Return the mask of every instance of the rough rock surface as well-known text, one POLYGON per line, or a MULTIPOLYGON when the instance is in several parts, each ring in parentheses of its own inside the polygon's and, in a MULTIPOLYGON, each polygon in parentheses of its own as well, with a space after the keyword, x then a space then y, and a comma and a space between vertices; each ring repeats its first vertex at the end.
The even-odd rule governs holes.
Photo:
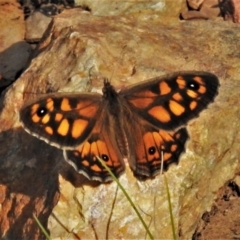
POLYGON ((75 0, 75 6, 79 6, 86 7, 90 10, 93 15, 100 16, 113 16, 125 14, 140 13, 144 13, 151 14, 158 13, 159 17, 170 18, 174 18, 178 17, 181 7, 185 0, 172 1, 166 0, 137 1, 116 1, 102 0, 100 5, 98 1, 84 0, 75 0))
POLYGON ((222 15, 221 10, 220 12, 221 6, 220 1, 216 0, 188 0, 185 4, 183 3, 181 14, 181 17, 186 20, 199 19, 209 19, 216 18, 222 15))
POLYGON ((29 41, 39 41, 42 37, 52 19, 50 18, 52 17, 45 16, 45 15, 38 11, 37 11, 27 18, 26 23, 26 33, 25 38, 29 41))
MULTIPOLYGON (((212 72, 220 78, 221 86, 216 101, 196 119, 188 124, 190 139, 187 145, 187 149, 178 166, 172 166, 166 174, 169 184, 175 224, 181 240, 191 238, 196 226, 204 211, 209 210, 215 196, 215 192, 228 180, 233 178, 239 166, 239 146, 240 138, 238 117, 240 113, 238 104, 239 86, 239 43, 238 38, 240 31, 234 24, 216 21, 183 22, 179 21, 165 22, 155 14, 148 16, 137 13, 128 16, 108 17, 97 17, 76 9, 65 11, 54 19, 54 24, 40 44, 39 49, 29 68, 4 96, 0 122, 1 129, 0 142, 4 142, 6 147, 0 153, 2 161, 0 175, 3 184, 7 184, 7 189, 1 188, 6 197, 1 201, 5 216, 9 216, 10 204, 20 206, 21 200, 29 201, 31 206, 40 199, 46 199, 43 205, 25 209, 19 209, 15 214, 22 217, 27 225, 32 213, 40 214, 44 224, 58 198, 56 173, 60 172, 64 178, 60 178, 60 196, 59 201, 53 212, 55 216, 49 218, 49 227, 52 238, 60 237, 64 238, 78 236, 83 239, 128 238, 145 238, 145 230, 120 190, 116 191, 116 184, 100 185, 88 181, 75 172, 64 162, 61 152, 24 133, 18 122, 18 110, 29 99, 37 98, 46 92, 87 90, 90 78, 94 90, 101 90, 103 76, 110 78, 113 85, 118 88, 169 72, 184 70, 202 70, 212 72), (6 193, 13 189, 12 182, 16 184, 14 189, 23 194, 22 199, 12 197, 12 203, 6 193), (29 187, 29 181, 34 181, 34 187, 29 187), (37 197, 34 193, 35 188, 39 191, 37 197), (25 178, 25 171, 29 172, 25 178), (32 193, 36 198, 31 198, 32 193), (41 176, 41 182, 37 179, 41 176)), ((155 238, 172 238, 165 184, 162 176, 143 182, 137 182, 128 168, 120 180, 141 212, 155 238)))

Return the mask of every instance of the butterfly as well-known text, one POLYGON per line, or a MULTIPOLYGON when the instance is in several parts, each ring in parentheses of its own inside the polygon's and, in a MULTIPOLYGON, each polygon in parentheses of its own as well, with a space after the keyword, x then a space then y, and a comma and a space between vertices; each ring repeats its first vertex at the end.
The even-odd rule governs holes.
POLYGON ((213 101, 218 92, 219 82, 216 76, 208 72, 192 71, 189 72, 178 72, 144 81, 125 88, 117 92, 108 80, 104 80, 103 94, 93 93, 58 93, 48 94, 32 102, 25 104, 19 112, 21 122, 24 129, 32 135, 64 151, 64 158, 79 172, 91 180, 97 180, 101 182, 111 181, 111 177, 108 172, 102 165, 96 157, 101 158, 118 178, 125 170, 124 158, 128 158, 129 165, 136 177, 141 180, 155 177, 160 172, 161 160, 166 171, 171 163, 178 163, 180 154, 185 151, 185 144, 188 138, 188 133, 185 126, 187 122, 195 117, 213 101))

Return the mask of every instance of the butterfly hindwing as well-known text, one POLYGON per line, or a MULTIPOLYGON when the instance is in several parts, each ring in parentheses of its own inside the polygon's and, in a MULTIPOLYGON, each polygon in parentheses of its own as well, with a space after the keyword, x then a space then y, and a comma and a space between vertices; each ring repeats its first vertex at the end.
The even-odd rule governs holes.
POLYGON ((143 180, 155 177, 160 171, 161 167, 161 163, 163 160, 163 171, 167 170, 170 164, 174 163, 177 164, 179 160, 180 155, 185 149, 185 143, 188 138, 188 134, 186 128, 182 128, 175 131, 168 132, 157 128, 152 126, 144 120, 139 120, 138 123, 133 124, 131 123, 125 127, 127 128, 126 132, 128 132, 127 137, 129 140, 129 164, 135 175, 138 179, 143 180))
POLYGON ((127 102, 131 111, 154 126, 166 130, 173 130, 187 123, 191 119, 197 116, 212 101, 216 95, 219 84, 216 76, 207 72, 179 72, 176 73, 153 79, 147 81, 125 89, 120 92, 120 94, 127 102))
POLYGON ((92 130, 91 133, 85 142, 77 147, 73 150, 68 150, 64 151, 64 157, 76 170, 92 180, 97 180, 101 182, 107 182, 113 179, 105 168, 100 162, 97 158, 97 156, 102 159, 105 163, 111 170, 116 177, 118 177, 123 173, 125 169, 125 165, 123 161, 123 157, 120 151, 116 140, 118 136, 116 136, 116 132, 111 131, 113 123, 110 114, 109 116, 104 109, 98 117, 98 121, 92 130))

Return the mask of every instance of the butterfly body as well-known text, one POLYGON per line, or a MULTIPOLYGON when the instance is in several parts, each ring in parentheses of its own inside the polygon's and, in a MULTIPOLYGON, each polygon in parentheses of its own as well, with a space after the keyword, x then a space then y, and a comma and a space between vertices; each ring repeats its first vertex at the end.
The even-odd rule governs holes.
POLYGON ((123 89, 117 92, 108 80, 104 80, 103 95, 86 93, 72 94, 49 94, 38 100, 25 105, 20 111, 20 119, 24 128, 31 134, 63 150, 65 159, 78 171, 91 179, 105 182, 111 180, 108 173, 97 159, 97 156, 101 157, 116 176, 120 176, 125 168, 123 158, 127 157, 130 166, 135 176, 141 180, 154 177, 160 170, 161 161, 164 160, 164 170, 173 162, 178 163, 180 154, 184 151, 188 134, 184 125, 191 119, 197 116, 216 96, 219 83, 215 75, 204 72, 180 72, 146 81, 123 89))

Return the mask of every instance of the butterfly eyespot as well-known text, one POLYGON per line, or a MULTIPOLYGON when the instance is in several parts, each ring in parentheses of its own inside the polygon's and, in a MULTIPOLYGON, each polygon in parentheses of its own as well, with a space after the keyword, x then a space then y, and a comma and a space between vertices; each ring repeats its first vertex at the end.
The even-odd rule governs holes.
POLYGON ((45 107, 42 107, 38 109, 36 113, 38 117, 42 117, 46 115, 48 111, 47 110, 45 107))
POLYGON ((106 154, 102 154, 102 157, 101 155, 102 161, 103 159, 106 163, 109 159, 109 158, 106 154))
POLYGON ((148 153, 151 155, 154 155, 156 151, 156 148, 155 147, 151 147, 148 149, 148 153))
POLYGON ((197 82, 193 81, 187 83, 187 88, 193 90, 197 90, 201 87, 200 86, 197 82))

